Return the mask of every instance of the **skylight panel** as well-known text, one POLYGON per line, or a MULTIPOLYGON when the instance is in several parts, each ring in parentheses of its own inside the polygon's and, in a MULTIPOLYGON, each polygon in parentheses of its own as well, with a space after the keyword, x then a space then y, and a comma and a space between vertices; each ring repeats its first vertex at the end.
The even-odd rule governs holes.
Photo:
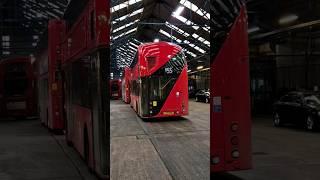
POLYGON ((138 19, 130 23, 124 25, 112 31, 114 32, 111 33, 115 33, 123 29, 125 29, 125 28, 130 26, 134 24, 139 21, 138 19))
POLYGON ((184 49, 185 52, 193 57, 197 57, 197 55, 193 53, 186 49, 184 49))
POLYGON ((58 9, 60 8, 56 5, 48 1, 48 4, 53 7, 57 9, 58 9))
POLYGON ((129 42, 129 43, 137 48, 139 46, 131 42, 129 42))
POLYGON ((172 29, 173 29, 182 35, 186 37, 189 37, 190 35, 190 34, 186 32, 174 25, 168 22, 165 23, 166 25, 167 26, 172 29))
POLYGON ((191 36, 197 39, 199 36, 200 35, 194 34, 191 36))
POLYGON ((10 46, 10 42, 2 42, 2 45, 3 47, 10 46))
POLYGON ((187 0, 181 0, 180 3, 181 4, 188 8, 199 15, 205 18, 206 19, 210 19, 210 14, 208 13, 204 10, 200 8, 191 2, 187 0))
POLYGON ((144 8, 141 8, 129 14, 122 16, 118 18, 111 22, 114 24, 120 21, 122 21, 129 17, 131 17, 140 13, 142 13, 144 8))
POLYGON ((173 14, 173 17, 177 18, 179 20, 185 24, 188 25, 192 26, 195 30, 198 30, 199 28, 196 24, 187 19, 182 16, 178 15, 180 16, 177 16, 173 14))
POLYGON ((207 52, 206 51, 197 46, 194 46, 194 50, 195 49, 203 54, 207 52))
POLYGON ((172 35, 161 29, 159 32, 164 35, 178 42, 178 43, 182 43, 182 40, 172 35))
POLYGON ((2 41, 10 41, 10 36, 6 35, 7 36, 2 36, 2 41))
POLYGON ((137 26, 136 28, 134 28, 128 31, 113 38, 113 40, 115 40, 121 37, 131 33, 137 30, 137 26))
POLYGON ((113 13, 121 9, 125 8, 129 6, 137 3, 143 0, 130 0, 128 1, 127 1, 118 5, 117 5, 113 7, 112 8, 111 12, 113 13))
POLYGON ((2 54, 5 55, 10 55, 10 51, 3 51, 2 54))

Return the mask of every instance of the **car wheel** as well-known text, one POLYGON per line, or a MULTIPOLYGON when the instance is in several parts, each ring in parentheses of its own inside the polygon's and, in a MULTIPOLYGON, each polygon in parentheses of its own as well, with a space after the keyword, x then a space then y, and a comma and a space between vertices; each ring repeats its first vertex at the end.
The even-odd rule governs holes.
POLYGON ((276 112, 275 111, 273 118, 273 125, 276 127, 280 127, 282 124, 279 114, 276 112))
POLYGON ((195 99, 198 103, 198 97, 195 97, 195 99))
POLYGON ((207 97, 205 100, 206 103, 209 103, 209 99, 207 97))
POLYGON ((309 115, 306 120, 306 129, 309 131, 313 131, 315 128, 315 122, 313 117, 309 115))

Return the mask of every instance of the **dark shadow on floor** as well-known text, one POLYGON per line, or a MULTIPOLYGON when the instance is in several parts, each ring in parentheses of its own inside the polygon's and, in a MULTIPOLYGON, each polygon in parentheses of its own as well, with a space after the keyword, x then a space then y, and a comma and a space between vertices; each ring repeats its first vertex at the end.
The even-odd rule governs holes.
POLYGON ((141 118, 144 122, 153 123, 171 122, 175 122, 184 121, 188 120, 188 121, 190 120, 184 117, 166 117, 164 118, 141 118))
POLYGON ((245 180, 234 175, 227 173, 214 173, 216 174, 211 174, 211 178, 209 179, 214 180, 245 180))

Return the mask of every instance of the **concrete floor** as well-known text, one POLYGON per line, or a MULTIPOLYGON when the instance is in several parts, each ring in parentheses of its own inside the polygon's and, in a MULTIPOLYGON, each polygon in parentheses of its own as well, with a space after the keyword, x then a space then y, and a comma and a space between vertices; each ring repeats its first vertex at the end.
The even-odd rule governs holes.
MULTIPOLYGON (((134 180, 139 179, 209 179, 209 119, 209 105, 202 103, 190 102, 190 116, 183 119, 159 122, 145 122, 138 118, 129 106, 119 101, 111 101, 111 126, 112 158, 111 175, 113 180, 124 179, 134 180)), ((64 136, 54 136, 41 126, 38 120, 0 120, 0 180, 96 180, 96 177, 89 172, 87 167, 76 152, 65 144, 64 136)), ((270 117, 253 119, 253 161, 254 167, 252 170, 215 175, 212 179, 217 180, 299 180, 303 179, 312 180, 320 180, 320 156, 320 132, 311 133, 295 127, 274 128, 270 117)))
POLYGON ((39 120, 0 120, 0 180, 97 180, 88 170, 88 169, 77 153, 71 148, 67 146, 64 140, 64 136, 53 136, 45 128, 41 126, 39 120))
POLYGON ((209 104, 194 102, 189 103, 189 115, 184 118, 180 118, 167 120, 153 120, 146 122, 137 117, 134 111, 126 104, 120 101, 111 101, 111 180, 134 180, 151 179, 158 180, 174 179, 181 180, 190 179, 202 180, 209 179, 209 127, 210 121, 209 104))
POLYGON ((320 133, 318 132, 307 132, 302 129, 290 126, 279 128, 272 127, 272 120, 270 116, 266 118, 254 118, 253 127, 253 163, 254 167, 252 170, 236 172, 237 173, 221 174, 211 179, 220 180, 319 180, 320 178, 320 133))

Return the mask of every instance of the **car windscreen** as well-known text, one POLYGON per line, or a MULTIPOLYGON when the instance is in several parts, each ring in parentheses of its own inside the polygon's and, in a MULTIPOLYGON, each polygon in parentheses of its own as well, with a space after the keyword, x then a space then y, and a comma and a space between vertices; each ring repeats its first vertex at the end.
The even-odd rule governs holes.
POLYGON ((304 97, 305 102, 310 105, 313 105, 320 106, 320 95, 308 95, 304 97))

